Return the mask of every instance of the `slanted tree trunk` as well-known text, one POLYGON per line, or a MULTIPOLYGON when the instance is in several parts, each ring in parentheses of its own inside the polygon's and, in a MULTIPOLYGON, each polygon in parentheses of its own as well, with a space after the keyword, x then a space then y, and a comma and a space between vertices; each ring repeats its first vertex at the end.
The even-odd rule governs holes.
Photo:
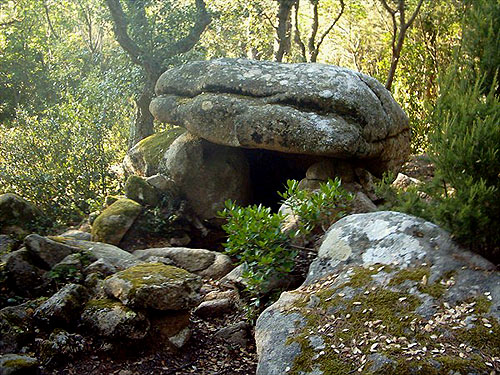
MULTIPOLYGON (((154 94, 154 87, 157 80, 163 71, 168 68, 163 65, 165 62, 155 58, 155 51, 148 51, 147 46, 142 46, 131 38, 128 32, 128 25, 132 20, 128 18, 123 10, 120 0, 105 0, 111 15, 115 37, 122 48, 127 52, 133 63, 142 67, 145 75, 143 90, 135 99, 136 105, 136 116, 135 121, 131 129, 129 141, 129 148, 134 146, 137 142, 154 133, 153 122, 153 118, 149 110, 149 105, 154 94)), ((199 40, 202 34, 211 21, 211 17, 206 8, 205 0, 195 0, 197 12, 197 17, 194 24, 186 36, 169 44, 168 43, 163 46, 167 52, 162 54, 163 60, 167 60, 173 57, 187 52, 191 50, 199 40)), ((142 12, 144 16, 141 22, 147 26, 146 13, 142 12)), ((138 6, 144 6, 137 2, 138 6)))
POLYGON ((424 0, 419 0, 419 1, 415 9, 407 23, 406 20, 406 9, 407 7, 406 0, 397 0, 397 9, 391 8, 386 0, 380 0, 383 6, 391 16, 393 28, 391 45, 392 49, 391 64, 388 74, 385 86, 387 90, 391 90, 396 71, 401 54, 407 30, 410 28, 419 12, 424 0))

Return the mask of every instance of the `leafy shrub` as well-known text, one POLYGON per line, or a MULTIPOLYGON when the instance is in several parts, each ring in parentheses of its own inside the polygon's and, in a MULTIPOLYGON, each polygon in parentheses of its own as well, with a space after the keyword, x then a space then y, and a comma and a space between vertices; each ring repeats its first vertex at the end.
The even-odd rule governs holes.
POLYGON ((236 257, 240 263, 245 264, 245 270, 243 275, 248 285, 247 289, 254 305, 258 308, 260 301, 259 296, 268 291, 268 285, 273 278, 282 277, 292 271, 298 251, 290 242, 297 235, 305 236, 316 230, 324 230, 334 222, 345 215, 351 195, 341 188, 341 181, 337 179, 320 185, 320 189, 312 192, 298 189, 298 181, 292 180, 287 181, 287 190, 283 193, 278 193, 295 216, 299 217, 298 227, 296 231, 282 232, 285 214, 281 213, 273 213, 270 208, 259 205, 241 207, 230 201, 226 202, 224 211, 218 213, 220 217, 227 219, 227 223, 222 226, 228 235, 227 241, 224 245, 228 254, 236 257))
POLYGON ((259 205, 244 207, 237 206, 233 201, 226 201, 225 210, 219 213, 221 217, 229 220, 222 227, 228 235, 227 241, 224 245, 228 254, 236 257, 240 263, 244 263, 246 267, 243 277, 248 281, 248 290, 255 295, 261 294, 273 277, 288 273, 292 270, 297 250, 289 246, 289 236, 281 231, 281 227, 284 217, 282 213, 272 213, 270 208, 259 205))
POLYGON ((292 212, 298 219, 298 226, 297 235, 307 235, 312 232, 319 229, 323 232, 333 223, 345 215, 348 208, 348 204, 353 198, 352 194, 345 191, 341 186, 341 180, 337 178, 334 180, 330 180, 320 186, 318 190, 312 191, 299 189, 299 183, 295 180, 288 180, 286 185, 287 189, 284 193, 278 193, 283 199, 282 204, 290 208, 292 212))

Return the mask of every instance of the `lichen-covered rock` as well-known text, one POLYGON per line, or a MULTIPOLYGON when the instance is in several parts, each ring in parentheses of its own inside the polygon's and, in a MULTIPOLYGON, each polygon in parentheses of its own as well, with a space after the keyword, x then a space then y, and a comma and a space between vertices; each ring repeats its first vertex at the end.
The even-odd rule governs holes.
POLYGON ((105 280, 105 291, 110 296, 118 299, 127 306, 140 308, 160 310, 183 310, 196 306, 200 299, 199 291, 201 287, 201 279, 197 276, 182 269, 172 266, 165 265, 160 263, 149 263, 147 264, 140 264, 119 272, 105 280))
POLYGON ((101 336, 112 339, 116 339, 121 338, 134 340, 143 338, 147 335, 150 325, 149 321, 141 312, 137 312, 122 304, 121 302, 108 299, 101 299, 97 300, 90 300, 86 305, 81 316, 82 321, 87 327, 101 336))
POLYGON ((174 128, 168 130, 156 133, 142 140, 129 150, 123 162, 124 167, 127 173, 146 177, 154 175, 158 172, 158 166, 165 152, 173 141, 186 131, 182 128, 174 128))
POLYGON ((73 248, 77 248, 80 252, 97 260, 102 259, 107 263, 118 270, 122 270, 130 267, 138 263, 139 263, 136 257, 130 253, 113 245, 99 242, 76 240, 60 237, 52 237, 50 238, 63 244, 73 248))
POLYGON ((78 248, 69 246, 46 237, 41 236, 37 234, 31 234, 24 239, 24 243, 28 251, 35 257, 44 263, 49 268, 51 268, 69 255, 75 253, 80 252, 78 248))
POLYGON ((55 363, 62 361, 66 362, 78 354, 83 352, 86 347, 86 342, 83 336, 65 331, 60 329, 58 329, 51 333, 48 339, 44 340, 40 343, 40 358, 46 363, 50 362, 55 363))
POLYGON ((342 159, 349 158, 364 160, 376 174, 388 169, 397 169, 409 154, 409 133, 408 118, 386 89, 376 79, 348 69, 321 64, 289 64, 241 59, 217 59, 219 60, 191 62, 167 71, 159 78, 156 87, 157 97, 151 103, 150 110, 157 120, 182 126, 191 132, 211 142, 234 147, 257 148, 290 153, 328 156, 342 159))
POLYGON ((0 228, 9 225, 14 225, 28 230, 36 221, 42 218, 42 212, 32 204, 23 198, 13 193, 0 194, 0 228))
POLYGON ((493 265, 481 257, 460 248, 452 242, 448 234, 435 225, 418 218, 396 212, 377 212, 347 216, 340 220, 329 229, 319 250, 318 257, 311 265, 306 282, 297 290, 283 293, 278 301, 262 313, 257 322, 256 339, 259 362, 257 375, 297 374, 346 374, 356 372, 366 374, 448 374, 452 373, 487 374, 500 367, 500 276, 493 265))
POLYGON ((223 209, 225 200, 231 199, 243 205, 250 199, 250 179, 248 162, 242 150, 236 148, 226 147, 214 144, 186 132, 174 141, 165 154, 160 166, 160 172, 172 179, 182 195, 186 198, 194 212, 201 219, 212 219, 216 217, 217 211, 223 209))
POLYGON ((39 374, 39 368, 38 370, 39 363, 37 359, 26 355, 10 354, 6 354, 1 356, 0 357, 0 375, 35 375, 39 374))
POLYGON ((124 187, 125 194, 128 198, 133 200, 143 205, 150 206, 155 206, 159 204, 160 198, 160 192, 156 188, 151 185, 143 178, 136 175, 132 175, 128 177, 124 187))
POLYGON ((36 266, 32 255, 26 248, 22 248, 3 256, 0 261, 5 264, 4 273, 5 271, 7 285, 15 291, 19 295, 28 297, 40 295, 40 292, 37 288, 43 284, 43 276, 45 271, 36 266))
POLYGON ((34 319, 45 324, 61 324, 67 326, 75 323, 78 319, 80 312, 88 297, 88 294, 86 288, 77 284, 67 284, 51 297, 41 304, 35 311, 34 319))
POLYGON ((188 271, 204 277, 218 279, 224 276, 231 271, 233 267, 231 260, 227 255, 217 252, 204 249, 195 249, 180 247, 168 247, 164 248, 155 248, 140 250, 136 250, 133 254, 140 260, 147 260, 151 257, 167 258, 171 260, 175 266, 179 267, 188 271))
POLYGON ((32 318, 36 304, 30 303, 25 303, 20 305, 7 307, 0 310, 0 354, 11 353, 19 351, 23 346, 27 344, 34 334, 34 330, 32 318))
POLYGON ((130 199, 119 199, 103 211, 95 220, 92 226, 92 239, 96 242, 101 242, 118 245, 126 233, 133 224, 136 218, 138 217, 142 210, 142 206, 138 203, 130 199))

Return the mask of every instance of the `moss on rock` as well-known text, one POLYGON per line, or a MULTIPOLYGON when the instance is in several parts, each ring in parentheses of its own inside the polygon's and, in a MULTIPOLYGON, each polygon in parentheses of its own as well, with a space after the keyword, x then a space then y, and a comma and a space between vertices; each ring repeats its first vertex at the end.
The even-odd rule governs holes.
POLYGON ((105 290, 109 295, 119 299, 123 303, 128 306, 144 308, 152 308, 158 310, 182 310, 195 306, 199 301, 199 291, 201 287, 201 279, 197 276, 177 267, 165 265, 161 263, 138 264, 105 279, 105 290))
POLYGON ((138 203, 130 199, 124 198, 118 200, 102 212, 95 220, 92 227, 92 240, 98 242, 103 242, 115 245, 118 245, 125 234, 132 225, 142 210, 142 206, 138 203))
POLYGON ((152 186, 143 178, 135 175, 131 175, 127 180, 124 188, 127 198, 131 199, 141 204, 149 206, 155 206, 159 204, 160 198, 160 193, 157 189, 152 186))
POLYGON ((172 142, 185 132, 185 129, 178 127, 177 127, 156 133, 142 140, 133 147, 128 153, 124 161, 125 167, 130 174, 135 174, 145 176, 150 176, 156 174, 158 171, 158 167, 166 151, 171 146, 172 142))

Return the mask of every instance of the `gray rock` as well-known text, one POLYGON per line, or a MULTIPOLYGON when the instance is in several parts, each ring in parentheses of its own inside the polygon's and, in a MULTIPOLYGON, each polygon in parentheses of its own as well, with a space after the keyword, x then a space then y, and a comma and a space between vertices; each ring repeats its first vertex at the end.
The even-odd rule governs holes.
POLYGON ((141 339, 145 337, 149 330, 150 324, 147 318, 141 312, 137 312, 117 301, 106 299, 92 300, 87 303, 81 316, 82 321, 87 327, 101 336, 114 339, 120 338, 127 339, 141 339))
POLYGON ((176 189, 174 181, 165 176, 160 174, 156 174, 156 175, 151 176, 146 179, 147 183, 159 190, 159 191, 164 192, 174 192, 176 189))
POLYGON ((421 184, 421 181, 415 178, 410 177, 402 173, 398 173, 396 179, 392 182, 392 186, 403 190, 407 190, 409 186, 417 186, 421 184))
POLYGON ((240 204, 244 205, 249 199, 250 194, 249 179, 249 169, 247 160, 242 150, 229 147, 222 147, 206 141, 191 134, 186 133, 175 140, 165 154, 160 167, 160 172, 172 179, 182 194, 187 200, 196 215, 203 219, 212 219, 216 217, 216 212, 224 208, 224 202, 229 199, 236 200, 240 204))
POLYGON ((125 194, 128 198, 133 200, 143 205, 148 206, 157 206, 160 200, 160 191, 151 185, 144 178, 134 175, 130 175, 127 180, 124 187, 125 194))
POLYGON ((370 199, 366 194, 360 191, 359 191, 354 194, 354 198, 353 199, 350 203, 351 211, 353 213, 364 213, 377 211, 377 207, 370 199))
POLYGON ((191 331, 189 327, 190 319, 189 311, 185 310, 180 311, 166 312, 153 312, 150 316, 151 323, 150 338, 157 344, 164 344, 167 348, 178 349, 182 348, 188 341, 191 336, 191 331))
POLYGON ((41 342, 40 347, 40 356, 43 361, 47 363, 50 361, 54 363, 61 361, 66 362, 78 354, 83 352, 85 350, 86 344, 84 337, 78 334, 71 333, 58 329, 51 333, 48 339, 41 342))
POLYGON ((247 347, 250 339, 250 335, 249 332, 251 327, 248 323, 244 322, 239 322, 222 328, 218 330, 215 334, 216 337, 230 344, 239 346, 243 348, 247 347))
POLYGON ((80 312, 87 299, 87 291, 85 287, 77 284, 68 284, 39 306, 35 311, 34 318, 39 321, 45 324, 59 324, 68 325, 73 324, 78 318, 80 312))
POLYGON ((90 233, 79 230, 73 229, 71 229, 59 235, 62 237, 64 237, 77 240, 81 240, 90 241, 92 237, 90 233))
POLYGON ((24 355, 12 354, 7 354, 0 356, 0 375, 39 375, 39 368, 38 370, 39 363, 37 359, 29 356, 24 355))
POLYGON ((448 363, 462 363, 456 370, 462 373, 485 373, 482 362, 473 361, 476 354, 490 359, 498 353, 497 339, 500 316, 500 276, 494 265, 479 256, 458 247, 446 232, 435 225, 418 218, 395 212, 375 212, 348 216, 335 223, 327 232, 318 253, 318 258, 312 263, 305 283, 295 291, 283 293, 278 301, 263 312, 257 322, 255 335, 259 360, 257 374, 284 374, 287 366, 305 374, 327 374, 329 368, 342 368, 341 373, 371 371, 368 366, 383 366, 384 370, 396 373, 417 373, 428 367, 440 374, 448 374, 448 363), (349 358, 331 351, 325 356, 321 354, 322 349, 339 345, 340 339, 352 346, 355 341, 359 352, 351 350, 349 358), (399 362, 400 357, 392 354, 396 344, 420 355, 420 360, 399 362), (431 350, 442 343, 449 349, 440 357, 433 356, 431 350), (361 357, 368 353, 374 355, 366 368, 362 366, 361 357), (385 340, 369 341, 362 338, 382 335, 385 340), (464 345, 470 348, 462 353, 464 345))
POLYGON ((201 276, 211 278, 217 279, 222 277, 229 273, 233 267, 231 260, 227 255, 217 252, 204 249, 195 249, 180 247, 168 247, 164 248, 154 248, 142 250, 136 250, 133 254, 140 260, 145 260, 153 256, 170 259, 176 266, 201 276))
POLYGON ((37 234, 31 234, 24 239, 24 244, 30 253, 51 268, 69 255, 81 251, 78 248, 69 246, 63 243, 55 241, 47 237, 43 237, 37 234))
POLYGON ((59 273, 71 271, 81 271, 83 267, 82 257, 83 257, 81 253, 75 253, 67 256, 61 261, 52 267, 52 272, 59 273))
POLYGON ((387 169, 398 169, 409 153, 409 130, 407 117, 388 91, 376 79, 348 69, 320 64, 283 64, 274 62, 239 59, 217 59, 219 60, 192 62, 166 71, 157 82, 156 91, 158 97, 151 102, 150 110, 157 120, 182 126, 191 132, 211 142, 234 147, 258 148, 298 154, 321 155, 339 158, 371 159, 367 163, 377 174, 387 169))
POLYGON ((6 307, 0 310, 0 354, 18 352, 23 346, 27 344, 34 334, 34 330, 32 325, 33 305, 26 303, 21 305, 6 307))
POLYGON ((0 194, 0 227, 7 225, 15 225, 25 229, 29 229, 33 225, 35 221, 41 219, 43 215, 42 215, 41 211, 32 204, 23 198, 13 193, 0 194))
POLYGON ((84 270, 85 274, 97 273, 103 276, 108 276, 113 274, 117 272, 117 268, 107 260, 103 258, 100 258, 86 267, 84 270))
POLYGON ((202 283, 199 277, 184 270, 173 266, 169 266, 159 263, 150 263, 146 264, 140 264, 119 272, 105 280, 105 291, 110 296, 118 299, 127 306, 149 309, 162 310, 183 310, 196 306, 200 299, 199 291, 202 283))
POLYGON ((214 299, 216 300, 205 301, 200 304, 194 311, 193 313, 199 317, 203 319, 207 319, 220 318, 229 313, 234 312, 234 302, 230 299, 214 299))
POLYGON ((38 287, 43 284, 43 276, 45 271, 34 265, 35 260, 30 252, 25 248, 21 248, 2 257, 2 262, 5 263, 5 272, 7 276, 7 284, 19 294, 23 296, 34 296, 39 295, 40 291, 36 291, 38 287))
POLYGON ((102 259, 110 265, 118 270, 123 270, 139 263, 136 257, 130 253, 113 245, 99 242, 86 241, 67 239, 61 239, 61 243, 71 247, 78 248, 80 252, 88 254, 96 259, 102 259))

